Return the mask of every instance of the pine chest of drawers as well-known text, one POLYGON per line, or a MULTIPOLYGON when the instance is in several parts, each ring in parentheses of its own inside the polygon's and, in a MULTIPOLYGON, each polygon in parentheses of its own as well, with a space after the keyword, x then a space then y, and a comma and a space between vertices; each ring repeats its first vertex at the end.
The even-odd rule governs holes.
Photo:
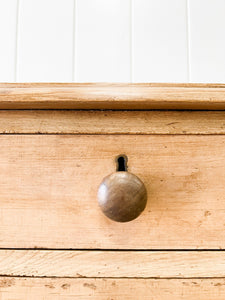
MULTIPOLYGON (((186 84, 0 84, 0 276, 0 298, 6 300, 74 299, 123 300, 141 299, 145 300, 212 299, 225 300, 225 184, 225 85, 186 84), (99 186, 106 175, 122 172, 136 175, 141 181, 147 192, 147 205, 138 212, 138 217, 128 222, 116 222, 104 215, 97 200, 99 186), (125 169, 120 171, 118 158, 124 159, 125 169)), ((128 178, 129 191, 128 195, 132 201, 136 195, 132 190, 134 184, 128 178)), ((117 208, 120 203, 112 209, 115 218, 121 215, 123 207, 117 208)), ((113 205, 122 186, 114 188, 113 205)), ((129 200, 127 204, 127 212, 134 213, 129 200)), ((106 208, 111 212, 112 206, 106 208)))

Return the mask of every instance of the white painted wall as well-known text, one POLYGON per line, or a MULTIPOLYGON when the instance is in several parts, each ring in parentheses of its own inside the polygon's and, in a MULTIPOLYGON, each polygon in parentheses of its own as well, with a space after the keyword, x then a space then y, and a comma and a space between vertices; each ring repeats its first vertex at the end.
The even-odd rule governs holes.
POLYGON ((225 0, 0 0, 0 82, 7 82, 120 82, 204 82, 225 83, 225 0))

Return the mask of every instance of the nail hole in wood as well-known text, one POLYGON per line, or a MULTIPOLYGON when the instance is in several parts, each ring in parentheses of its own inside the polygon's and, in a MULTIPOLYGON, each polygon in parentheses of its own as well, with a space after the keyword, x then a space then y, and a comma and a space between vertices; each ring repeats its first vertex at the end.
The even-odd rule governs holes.
POLYGON ((118 155, 116 159, 117 167, 117 171, 127 171, 127 163, 128 159, 126 155, 119 155, 119 157, 118 155))

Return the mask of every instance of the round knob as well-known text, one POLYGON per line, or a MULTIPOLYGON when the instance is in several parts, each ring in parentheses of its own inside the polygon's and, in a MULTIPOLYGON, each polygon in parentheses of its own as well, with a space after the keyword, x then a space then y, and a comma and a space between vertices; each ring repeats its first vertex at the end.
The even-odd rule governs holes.
POLYGON ((132 220, 138 217, 144 209, 146 205, 147 199, 147 192, 145 186, 141 180, 136 176, 126 171, 118 171, 104 178, 99 188, 98 193, 98 202, 104 214, 109 218, 115 221, 120 222, 127 222, 132 220))

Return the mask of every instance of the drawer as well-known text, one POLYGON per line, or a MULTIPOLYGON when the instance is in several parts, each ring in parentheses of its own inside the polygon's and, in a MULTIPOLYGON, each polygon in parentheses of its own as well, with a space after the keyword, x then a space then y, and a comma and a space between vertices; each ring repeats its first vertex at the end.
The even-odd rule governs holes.
POLYGON ((1 214, 0 223, 0 248, 21 248, 128 249, 223 249, 225 245, 225 204, 224 200, 225 186, 224 166, 225 156, 225 137, 221 135, 145 135, 1 135, 0 140, 0 191, 1 214), (105 176, 116 171, 115 158, 120 154, 125 154, 128 158, 128 170, 142 179, 147 189, 148 195, 147 207, 137 219, 127 223, 118 223, 110 220, 103 215, 97 203, 97 191, 100 183, 105 176))
POLYGON ((54 299, 61 300, 68 300, 75 299, 84 300, 88 299, 101 300, 135 300, 139 299, 148 300, 153 300, 157 299, 164 300, 212 300, 210 299, 224 300, 225 296, 224 279, 138 279, 83 279, 31 278, 15 278, 11 279, 3 277, 0 282, 0 290, 3 300, 13 299, 14 300, 28 299, 37 300, 43 299, 50 300, 54 299))
MULTIPOLYGON (((5 300, 38 299, 106 299, 207 300, 225 298, 225 251, 225 178, 224 174, 225 148, 225 85, 175 84, 38 84, 0 84, 0 298, 5 300), (97 200, 98 189, 104 177, 117 171, 117 160, 120 155, 127 158, 127 171, 139 177, 146 188, 148 201, 144 211, 133 221, 121 223, 112 221, 103 214, 97 200)), ((129 187, 134 187, 129 180, 129 187)))
POLYGON ((153 300, 157 299, 164 300, 206 300, 216 299, 223 300, 225 296, 224 263, 224 252, 213 251, 166 251, 100 251, 36 250, 0 250, 0 273, 6 275, 0 278, 0 288, 1 298, 7 300, 11 299, 15 300, 28 299, 36 300, 43 299, 100 299, 132 300, 139 299, 153 300))

